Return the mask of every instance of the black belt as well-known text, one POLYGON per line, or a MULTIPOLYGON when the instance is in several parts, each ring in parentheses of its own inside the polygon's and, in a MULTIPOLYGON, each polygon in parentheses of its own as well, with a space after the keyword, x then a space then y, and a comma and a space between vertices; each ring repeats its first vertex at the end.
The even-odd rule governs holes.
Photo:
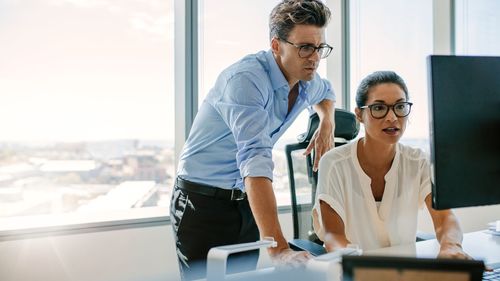
POLYGON ((230 189, 230 190, 202 184, 196 183, 177 177, 176 182, 176 186, 185 191, 191 192, 219 199, 229 200, 233 201, 237 201, 242 200, 246 198, 246 193, 245 193, 238 189, 230 189))

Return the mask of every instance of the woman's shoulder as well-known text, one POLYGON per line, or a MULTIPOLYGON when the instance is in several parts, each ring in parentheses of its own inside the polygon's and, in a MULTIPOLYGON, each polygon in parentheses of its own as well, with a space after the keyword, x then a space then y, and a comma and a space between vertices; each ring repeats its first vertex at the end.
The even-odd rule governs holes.
POLYGON ((404 159, 406 159, 410 161, 428 161, 429 159, 429 155, 420 148, 418 148, 403 144, 400 143, 398 144, 400 153, 404 159))
POLYGON ((352 141, 348 143, 334 148, 323 155, 322 160, 324 159, 324 162, 328 162, 332 164, 338 163, 341 162, 346 161, 352 157, 353 155, 352 150, 354 145, 355 146, 357 142, 358 141, 352 141))

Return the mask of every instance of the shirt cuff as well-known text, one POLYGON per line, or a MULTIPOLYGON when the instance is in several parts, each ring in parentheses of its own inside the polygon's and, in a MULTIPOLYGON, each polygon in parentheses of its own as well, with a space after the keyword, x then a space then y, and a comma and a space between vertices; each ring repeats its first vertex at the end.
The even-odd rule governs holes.
POLYGON ((425 205, 425 200, 428 195, 431 194, 432 190, 430 182, 424 186, 420 192, 419 196, 419 200, 418 205, 419 209, 422 209, 425 205))
POLYGON ((336 97, 333 91, 328 91, 323 99, 332 100, 330 101, 336 102, 336 97))
POLYGON ((251 158, 247 160, 242 162, 240 166, 240 173, 243 179, 247 177, 268 177, 272 182, 273 178, 273 174, 274 164, 271 158, 263 156, 258 155, 251 158))

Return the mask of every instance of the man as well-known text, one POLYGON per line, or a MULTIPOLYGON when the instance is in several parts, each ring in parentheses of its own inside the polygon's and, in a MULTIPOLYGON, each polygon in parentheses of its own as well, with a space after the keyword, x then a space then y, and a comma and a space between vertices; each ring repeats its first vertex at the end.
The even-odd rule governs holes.
MULTIPOLYGON (((312 105, 320 117, 320 124, 305 153, 309 153, 315 148, 314 170, 321 156, 333 146, 334 116, 334 94, 329 82, 320 78, 316 71, 321 59, 327 57, 332 49, 324 40, 324 30, 332 13, 320 0, 284 0, 272 10, 270 17, 270 29, 271 49, 247 56, 222 72, 201 106, 195 119, 181 156, 171 204, 171 216, 182 278, 190 280, 205 277, 206 259, 209 249, 216 246, 257 241, 261 237, 273 237, 279 246, 268 250, 274 262, 295 265, 305 261, 311 256, 305 252, 295 252, 290 249, 279 225, 275 195, 272 188, 273 165, 272 158, 272 147, 301 111, 312 105)), ((234 272, 255 269, 258 258, 258 251, 233 255, 229 258, 228 272, 234 272)))

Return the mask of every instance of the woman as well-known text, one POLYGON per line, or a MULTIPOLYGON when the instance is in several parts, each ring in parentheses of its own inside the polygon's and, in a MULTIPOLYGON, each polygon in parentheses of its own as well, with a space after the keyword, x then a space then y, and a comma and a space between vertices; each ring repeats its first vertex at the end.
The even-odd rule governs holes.
POLYGON ((430 164, 423 151, 403 145, 399 141, 405 131, 412 104, 409 100, 408 91, 403 79, 392 71, 379 71, 368 76, 361 83, 357 91, 355 113, 357 118, 365 127, 365 137, 331 151, 324 155, 320 163, 317 195, 313 214, 314 228, 319 237, 324 241, 327 251, 343 248, 352 243, 357 244, 364 250, 368 250, 408 243, 415 243, 418 209, 425 204, 429 210, 440 246, 439 256, 471 259, 461 248, 462 234, 458 221, 451 210, 434 210, 431 205, 430 164))

